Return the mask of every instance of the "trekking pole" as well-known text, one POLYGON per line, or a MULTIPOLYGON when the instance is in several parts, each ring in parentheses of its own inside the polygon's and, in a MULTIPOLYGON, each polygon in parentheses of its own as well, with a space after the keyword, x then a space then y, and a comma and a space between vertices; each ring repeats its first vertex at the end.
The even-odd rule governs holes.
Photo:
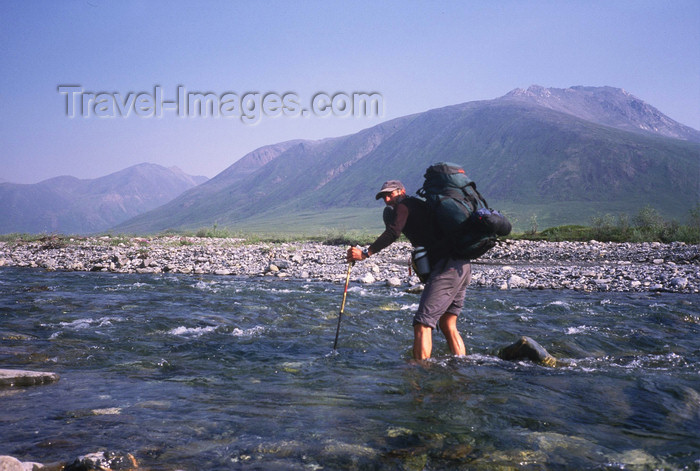
POLYGON ((354 261, 348 263, 348 267, 347 272, 345 284, 341 306, 339 314, 337 327, 333 349, 334 353, 336 351, 338 340, 341 320, 346 300, 348 287, 349 283, 351 270, 353 265, 354 265, 354 261))

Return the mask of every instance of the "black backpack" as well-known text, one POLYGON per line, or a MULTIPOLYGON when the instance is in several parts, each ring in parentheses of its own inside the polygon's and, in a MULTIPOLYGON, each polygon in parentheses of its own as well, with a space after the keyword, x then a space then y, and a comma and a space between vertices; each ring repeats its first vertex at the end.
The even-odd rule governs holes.
POLYGON ((437 228, 449 246, 451 255, 459 258, 474 259, 482 255, 495 246, 498 237, 508 235, 512 228, 510 222, 500 212, 490 209, 486 201, 476 189, 476 184, 468 178, 462 167, 453 163, 442 162, 431 165, 426 171, 424 185, 417 193, 426 200, 437 228))

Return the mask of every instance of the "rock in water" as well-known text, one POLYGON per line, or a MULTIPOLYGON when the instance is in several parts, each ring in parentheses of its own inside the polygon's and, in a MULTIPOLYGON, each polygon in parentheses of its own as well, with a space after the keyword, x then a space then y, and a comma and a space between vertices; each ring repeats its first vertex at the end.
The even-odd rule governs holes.
POLYGON ((77 458, 73 463, 67 465, 63 471, 95 471, 99 470, 122 471, 131 471, 139 468, 138 464, 134 457, 130 453, 116 452, 97 452, 77 458))
POLYGON ((360 282, 366 284, 371 284, 375 282, 376 280, 374 276, 370 273, 367 273, 358 279, 360 282))
POLYGON ((391 287, 397 287, 401 286, 402 283, 399 277, 388 277, 386 281, 386 286, 391 287))
POLYGON ((531 338, 523 335, 518 341, 511 345, 501 349, 498 354, 499 358, 511 361, 524 360, 526 359, 546 366, 555 367, 557 362, 556 359, 547 352, 544 348, 531 338))
POLYGON ((16 386, 31 386, 50 383, 59 380, 59 375, 55 373, 18 370, 4 369, 0 369, 0 387, 7 386, 11 387, 16 386))
POLYGON ((15 458, 10 456, 0 456, 0 471, 24 471, 25 468, 21 462, 15 458))

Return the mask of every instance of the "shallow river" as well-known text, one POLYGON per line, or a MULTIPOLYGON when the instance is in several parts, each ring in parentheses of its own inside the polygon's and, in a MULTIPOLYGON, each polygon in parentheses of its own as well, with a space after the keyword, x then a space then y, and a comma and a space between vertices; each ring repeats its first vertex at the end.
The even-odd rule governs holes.
POLYGON ((0 452, 28 461, 59 462, 99 450, 131 452, 143 467, 151 470, 298 469, 517 469, 697 469, 700 465, 700 300, 697 295, 600 293, 469 289, 466 308, 459 322, 469 354, 464 358, 450 358, 440 333, 435 333, 434 360, 423 366, 410 362, 411 320, 420 296, 393 288, 351 284, 336 353, 332 352, 343 284, 259 278, 58 272, 4 267, 0 272, 0 367, 57 372, 62 378, 56 383, 28 388, 0 389, 0 452), (521 335, 533 337, 564 364, 555 368, 499 360, 494 354, 521 335))

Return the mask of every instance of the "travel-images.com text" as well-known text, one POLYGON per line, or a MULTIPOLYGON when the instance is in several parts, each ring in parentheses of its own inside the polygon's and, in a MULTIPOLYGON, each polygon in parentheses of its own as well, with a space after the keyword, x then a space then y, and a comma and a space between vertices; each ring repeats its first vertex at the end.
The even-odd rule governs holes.
POLYGON ((85 91, 81 85, 58 85, 58 93, 65 96, 65 112, 67 117, 127 118, 134 115, 143 118, 162 117, 166 114, 172 114, 179 117, 188 117, 239 118, 244 124, 256 124, 264 117, 305 117, 309 116, 322 117, 382 117, 384 110, 383 96, 377 92, 369 93, 363 92, 347 93, 339 92, 332 95, 322 92, 314 94, 308 106, 303 106, 301 97, 297 93, 289 92, 283 94, 251 92, 240 95, 232 92, 218 94, 211 92, 189 92, 184 85, 178 86, 176 96, 170 100, 165 96, 162 87, 156 85, 152 92, 97 92, 85 91))

